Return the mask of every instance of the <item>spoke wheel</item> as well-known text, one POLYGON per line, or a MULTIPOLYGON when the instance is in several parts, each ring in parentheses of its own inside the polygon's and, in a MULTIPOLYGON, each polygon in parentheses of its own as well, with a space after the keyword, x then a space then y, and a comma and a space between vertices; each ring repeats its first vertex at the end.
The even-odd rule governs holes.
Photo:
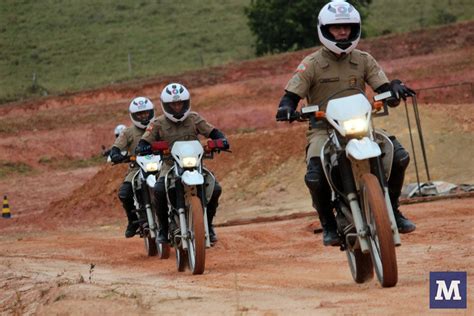
POLYGON ((189 235, 188 244, 188 255, 189 267, 193 274, 201 274, 204 272, 205 264, 205 234, 203 210, 202 205, 200 199, 196 196, 191 196, 189 203, 188 222, 189 235))
POLYGON ((360 249, 353 249, 351 250, 347 249, 346 252, 351 272, 353 278, 356 283, 363 283, 373 278, 374 273, 373 272, 373 266, 371 256, 368 252, 367 254, 362 253, 360 249))
POLYGON ((398 273, 395 249, 391 227, 386 204, 378 179, 372 174, 364 174, 361 180, 361 191, 363 212, 369 231, 369 238, 370 252, 377 277, 380 283, 384 287, 391 287, 395 286, 398 280, 398 273))

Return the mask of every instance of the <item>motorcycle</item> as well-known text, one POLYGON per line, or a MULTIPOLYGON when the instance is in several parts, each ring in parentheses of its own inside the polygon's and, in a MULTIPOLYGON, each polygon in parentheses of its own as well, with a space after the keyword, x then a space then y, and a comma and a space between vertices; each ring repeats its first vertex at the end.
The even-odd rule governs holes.
POLYGON ((322 124, 327 127, 328 138, 323 147, 320 155, 326 177, 330 185, 332 193, 332 202, 335 209, 337 228, 341 241, 340 251, 345 251, 353 279, 358 283, 363 283, 373 278, 374 268, 379 282, 384 287, 394 287, 398 280, 398 272, 395 247, 402 245, 388 193, 388 185, 393 157, 393 144, 386 134, 374 128, 373 117, 388 115, 387 99, 393 98, 390 91, 375 96, 372 105, 362 90, 352 88, 339 91, 328 98, 326 112, 320 111, 318 105, 307 105, 292 118, 298 121, 309 121, 312 127, 322 124), (356 90, 355 94, 343 97, 336 97, 341 94, 350 90, 356 90))
POLYGON ((152 202, 153 191, 156 181, 156 176, 160 171, 162 164, 162 160, 160 155, 150 154, 151 155, 137 156, 126 156, 122 163, 130 163, 131 169, 137 165, 140 167, 133 176, 132 182, 133 198, 135 207, 134 211, 137 215, 137 219, 139 236, 144 239, 145 250, 148 256, 156 256, 158 253, 158 248, 156 238, 158 235, 158 224, 155 207, 152 202))
MULTIPOLYGON (((209 140, 204 148, 198 140, 192 141, 176 141, 169 152, 168 142, 160 141, 152 144, 153 148, 161 150, 163 154, 163 159, 168 159, 174 163, 165 176, 165 184, 168 207, 168 229, 171 246, 175 249, 177 270, 182 273, 188 266, 193 274, 203 274, 205 267, 205 250, 211 246, 207 216, 207 205, 212 195, 215 183, 215 176, 203 166, 202 159, 213 159, 215 152, 226 151, 221 140, 209 140)), ((158 254, 161 259, 169 257, 170 243, 158 243, 158 254)))

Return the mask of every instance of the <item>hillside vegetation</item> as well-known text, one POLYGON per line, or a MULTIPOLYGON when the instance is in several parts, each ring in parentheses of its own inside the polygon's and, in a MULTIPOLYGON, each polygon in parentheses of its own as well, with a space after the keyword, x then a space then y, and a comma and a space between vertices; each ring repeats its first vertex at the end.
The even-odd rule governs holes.
MULTIPOLYGON (((118 1, 104 0, 84 0, 80 1, 66 0, 6 0, 0 2, 0 103, 39 95, 54 94, 91 88, 116 82, 167 74, 177 74, 185 71, 254 58, 253 38, 248 27, 244 11, 250 0, 201 1, 197 0, 174 1, 170 0, 122 0, 118 1)), ((474 17, 474 7, 471 0, 397 0, 373 0, 369 18, 364 24, 369 36, 404 31, 438 24, 462 20, 474 17)))

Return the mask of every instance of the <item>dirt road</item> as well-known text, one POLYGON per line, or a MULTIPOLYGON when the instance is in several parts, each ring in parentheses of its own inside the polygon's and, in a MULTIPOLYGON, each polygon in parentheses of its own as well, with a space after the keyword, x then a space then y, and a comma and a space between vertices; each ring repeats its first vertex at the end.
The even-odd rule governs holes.
POLYGON ((402 236, 402 246, 397 249, 399 272, 399 282, 395 288, 382 289, 376 280, 360 285, 353 282, 343 253, 336 248, 323 248, 320 236, 312 232, 319 225, 313 216, 283 221, 217 228, 220 240, 217 246, 207 251, 206 272, 200 276, 192 276, 188 271, 180 273, 175 270, 174 253, 168 260, 146 257, 140 238, 128 240, 122 238, 122 226, 102 226, 86 230, 68 230, 10 235, 0 237, 0 310, 2 314, 76 315, 159 314, 228 314, 245 315, 249 314, 268 315, 293 314, 427 314, 433 312, 429 307, 429 271, 468 271, 468 310, 457 310, 455 314, 472 314, 473 294, 473 282, 471 276, 474 271, 472 226, 473 222, 472 206, 474 198, 453 200, 446 200, 404 206, 404 212, 416 221, 418 228, 414 233, 402 236))

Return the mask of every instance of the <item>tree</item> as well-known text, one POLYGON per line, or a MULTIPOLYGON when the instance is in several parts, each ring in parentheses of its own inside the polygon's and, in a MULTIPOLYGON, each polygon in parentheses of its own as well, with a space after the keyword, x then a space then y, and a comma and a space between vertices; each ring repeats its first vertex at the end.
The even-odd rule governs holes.
MULTIPOLYGON (((267 53, 276 53, 301 49, 314 46, 318 43, 317 30, 317 18, 320 10, 324 5, 328 3, 328 0, 252 0, 249 6, 245 8, 245 13, 248 19, 248 24, 252 32, 256 37, 256 54, 260 56, 267 53)), ((366 15, 368 6, 372 0, 360 0, 356 1, 347 1, 354 5, 359 11, 363 19, 366 15)))

